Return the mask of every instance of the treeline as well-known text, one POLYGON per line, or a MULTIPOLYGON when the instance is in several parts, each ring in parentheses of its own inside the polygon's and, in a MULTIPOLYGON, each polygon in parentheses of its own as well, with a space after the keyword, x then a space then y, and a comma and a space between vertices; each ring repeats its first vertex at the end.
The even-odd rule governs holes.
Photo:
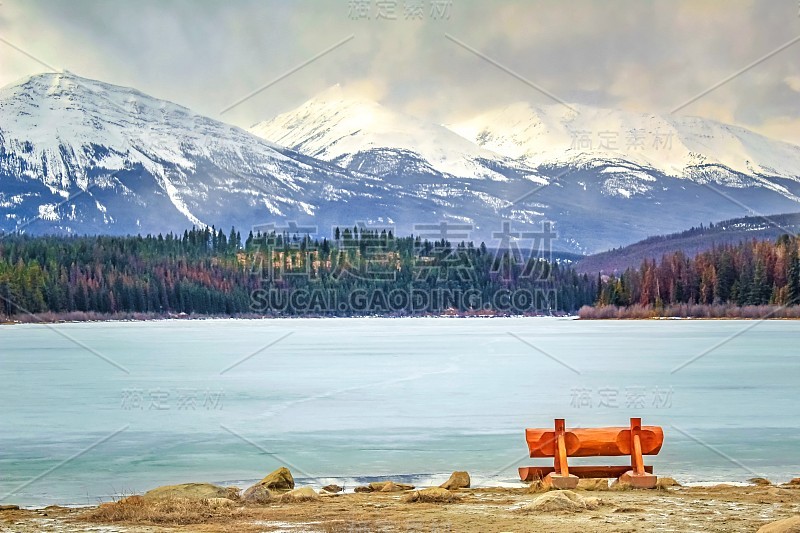
POLYGON ((391 232, 357 228, 336 229, 334 238, 320 240, 289 233, 249 234, 244 238, 235 228, 227 232, 214 228, 192 229, 180 234, 126 237, 101 236, 95 237, 0 235, 0 316, 10 318, 48 313, 75 316, 162 316, 182 313, 204 315, 317 315, 463 313, 568 313, 593 302, 598 291, 595 278, 575 273, 571 268, 536 257, 524 258, 518 252, 489 250, 485 245, 422 240, 418 237, 397 238, 391 232))
MULTIPOLYGON (((757 309, 761 306, 784 307, 800 304, 800 261, 798 257, 798 237, 783 235, 775 241, 749 241, 734 245, 723 245, 691 258, 680 252, 664 255, 659 263, 654 260, 645 260, 639 269, 628 269, 620 275, 598 279, 598 293, 595 308, 637 308, 636 314, 662 314, 669 316, 685 314, 691 306, 706 306, 704 313, 713 316, 720 313, 724 316, 737 315, 731 311, 731 307, 757 309), (660 313, 671 305, 674 312, 660 313), (679 314, 675 309, 684 309, 679 314)), ((586 309, 583 314, 602 317, 603 311, 592 312, 586 309)))

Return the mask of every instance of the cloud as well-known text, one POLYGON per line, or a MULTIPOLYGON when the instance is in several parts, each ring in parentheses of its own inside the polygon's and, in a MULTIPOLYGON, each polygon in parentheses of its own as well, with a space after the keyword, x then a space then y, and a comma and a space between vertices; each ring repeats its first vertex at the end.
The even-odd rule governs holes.
MULTIPOLYGON (((796 0, 754 1, 679 0, 664 2, 574 0, 567 6, 560 2, 521 0, 451 0, 446 17, 432 17, 429 0, 421 17, 406 18, 405 0, 397 0, 394 19, 378 19, 374 0, 367 20, 352 16, 350 0, 234 0, 225 3, 209 0, 107 2, 100 0, 5 0, 0 10, 1 35, 47 63, 108 82, 129 85, 244 127, 292 108, 335 83, 387 105, 443 123, 520 100, 547 105, 553 101, 530 85, 535 85, 568 102, 662 112, 688 101, 799 34, 796 0), (271 86, 227 113, 219 111, 273 81, 271 86), (484 60, 445 37, 447 33, 491 59, 484 60), (352 34, 352 39, 314 61, 309 60, 352 34), (524 82, 497 66, 515 72, 524 82)), ((776 125, 800 114, 796 97, 800 80, 800 42, 764 61, 686 106, 680 113, 701 115, 754 128, 787 133, 776 125)), ((0 67, 0 84, 45 69, 30 58, 6 47, 0 67)))

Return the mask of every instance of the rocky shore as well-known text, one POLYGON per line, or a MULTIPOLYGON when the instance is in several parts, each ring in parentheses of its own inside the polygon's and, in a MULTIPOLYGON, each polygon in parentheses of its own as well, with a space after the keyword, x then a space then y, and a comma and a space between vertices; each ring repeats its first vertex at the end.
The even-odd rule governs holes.
POLYGON ((75 509, 54 506, 33 510, 19 509, 9 505, 0 507, 0 531, 24 533, 41 532, 66 533, 88 531, 107 533, 205 532, 404 532, 489 532, 534 531, 565 532, 698 531, 779 533, 800 532, 800 477, 779 486, 765 480, 755 478, 749 486, 683 487, 669 478, 662 478, 656 490, 635 490, 603 480, 582 480, 575 491, 549 491, 538 482, 518 488, 472 487, 468 472, 456 472, 440 487, 417 487, 388 480, 368 484, 344 495, 338 485, 328 485, 318 492, 310 487, 296 487, 290 471, 281 467, 247 489, 196 483, 166 486, 94 507, 75 509))

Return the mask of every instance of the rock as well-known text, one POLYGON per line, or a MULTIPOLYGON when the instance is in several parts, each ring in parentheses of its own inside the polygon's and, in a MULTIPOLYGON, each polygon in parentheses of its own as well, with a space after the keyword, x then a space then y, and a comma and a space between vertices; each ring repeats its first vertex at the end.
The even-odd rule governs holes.
POLYGON ((19 506, 17 505, 0 505, 0 511, 6 511, 19 510, 19 506))
POLYGON ((185 499, 196 500, 216 498, 229 498, 230 492, 227 488, 205 483, 187 483, 185 484, 171 485, 158 487, 147 492, 142 497, 146 499, 181 498, 185 499))
POLYGON ((322 490, 328 493, 334 493, 332 494, 338 493, 343 491, 343 488, 335 484, 332 484, 322 487, 322 490))
POLYGON ((791 479, 789 482, 785 483, 785 485, 790 486, 795 486, 800 487, 800 477, 798 477, 791 479))
POLYGON ((748 482, 758 486, 763 486, 772 485, 772 483, 768 480, 762 477, 756 477, 748 479, 748 482))
POLYGON ((415 491, 407 496, 406 496, 405 501, 409 503, 451 503, 459 498, 453 494, 448 490, 440 487, 433 487, 415 491))
POLYGON ((354 489, 354 492, 359 493, 369 493, 373 492, 373 491, 372 487, 368 486, 359 486, 354 489))
POLYGON ((294 481, 291 473, 287 467, 281 467, 266 476, 260 481, 247 489, 243 494, 242 499, 247 502, 254 503, 265 503, 272 498, 273 493, 283 493, 294 489, 294 481))
POLYGON ((470 487, 471 481, 469 474, 465 471, 454 471, 448 480, 439 487, 449 490, 455 490, 470 487))
POLYGON ((792 517, 767 524, 758 529, 757 533, 800 533, 800 515, 792 517))
POLYGON ((290 491, 296 487, 291 473, 287 467, 280 467, 263 478, 257 485, 261 485, 274 492, 285 492, 290 491))
POLYGON ((391 481, 389 481, 383 485, 379 492, 401 492, 408 489, 405 489, 399 485, 391 481))
POLYGON ((608 479, 602 478, 598 479, 580 479, 577 486, 577 489, 585 490, 590 491, 609 491, 609 484, 608 479))
POLYGON ((248 488, 243 494, 242 498, 245 502, 252 503, 266 503, 272 499, 272 492, 263 485, 257 484, 248 488))
MULTIPOLYGON (((531 503, 521 510, 541 512, 579 512, 587 509, 585 498, 569 490, 555 490, 546 493, 538 497, 531 503)), ((599 500, 594 498, 592 503, 595 507, 599 505, 599 500)))
POLYGON ((674 479, 669 477, 659 477, 657 481, 656 487, 658 488, 681 487, 681 484, 674 479))
POLYGON ((415 488, 413 485, 398 483, 388 480, 390 481, 386 481, 374 482, 368 484, 372 492, 377 492, 382 491, 386 485, 390 483, 400 491, 411 490, 415 488))
POLYGON ((301 502, 321 499, 319 495, 312 487, 301 487, 303 488, 298 488, 282 495, 280 501, 283 502, 301 502))

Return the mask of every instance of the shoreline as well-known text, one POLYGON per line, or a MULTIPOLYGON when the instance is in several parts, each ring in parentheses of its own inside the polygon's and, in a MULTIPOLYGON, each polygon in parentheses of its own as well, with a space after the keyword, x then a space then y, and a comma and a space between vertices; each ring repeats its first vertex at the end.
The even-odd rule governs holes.
POLYGON ((444 499, 415 501, 413 495, 427 492, 421 487, 366 493, 330 493, 302 487, 292 492, 305 491, 306 498, 286 498, 286 493, 275 493, 268 501, 257 503, 246 501, 237 496, 201 499, 193 498, 132 496, 109 503, 70 507, 54 505, 42 507, 0 510, 0 530, 18 533, 50 532, 111 531, 117 533, 216 532, 225 533, 288 532, 341 533, 355 531, 425 531, 477 533, 487 531, 548 531, 558 533, 585 531, 616 533, 635 531, 757 531, 768 524, 781 520, 800 520, 800 481, 778 485, 768 483, 739 485, 723 483, 706 486, 673 484, 670 479, 661 477, 664 483, 657 489, 641 490, 614 487, 588 480, 573 491, 546 491, 535 485, 515 488, 490 486, 431 490, 430 494, 441 494, 444 499))
MULTIPOLYGON (((7 505, 17 506, 20 510, 29 511, 38 511, 53 507, 78 510, 93 509, 103 504, 115 502, 130 496, 141 495, 138 490, 131 493, 118 494, 111 496, 107 499, 97 499, 97 503, 54 503, 18 504, 12 501, 0 503, 0 507, 7 505)), ((436 479, 436 483, 424 483, 416 484, 405 475, 390 476, 368 476, 360 477, 361 481, 356 483, 343 485, 344 489, 339 495, 348 495, 359 494, 354 490, 358 486, 387 479, 391 479, 398 482, 412 482, 411 484, 421 488, 439 486, 438 480, 444 482, 450 474, 444 474, 440 476, 426 476, 429 480, 436 479)), ((681 482, 677 480, 681 487, 689 489, 700 489, 729 487, 734 488, 755 488, 762 485, 748 481, 703 481, 681 482)), ((517 482, 498 482, 490 484, 480 484, 478 488, 488 490, 513 491, 526 490, 531 483, 519 481, 517 482)), ((326 482, 304 483, 301 477, 297 479, 297 486, 310 487, 319 492, 328 481, 333 483, 342 479, 331 477, 326 482)), ((238 488, 242 486, 249 486, 258 482, 258 477, 250 480, 239 480, 244 483, 235 483, 221 482, 212 484, 222 487, 238 488)), ((792 478, 785 482, 775 482, 773 486, 779 487, 788 485, 792 478)), ((675 479, 667 476, 660 476, 658 478, 675 479)))
POLYGON ((633 322, 656 321, 791 321, 800 320, 800 316, 796 317, 688 317, 684 316, 614 317, 592 318, 573 315, 550 316, 546 315, 505 315, 432 314, 428 315, 356 315, 348 316, 326 315, 300 316, 256 316, 244 315, 240 316, 218 315, 195 315, 183 317, 173 316, 151 316, 144 318, 121 317, 115 318, 111 316, 99 318, 75 319, 58 318, 50 319, 41 319, 37 316, 35 320, 0 320, 0 328, 16 326, 30 325, 79 324, 104 323, 135 323, 222 320, 262 321, 271 320, 372 319, 485 319, 520 318, 541 319, 554 319, 596 322, 633 322))
MULTIPOLYGON (((341 486, 340 494, 355 494, 358 487, 391 479, 395 482, 422 487, 435 487, 444 483, 451 477, 451 470, 426 472, 356 474, 340 475, 320 475, 316 477, 292 476, 296 486, 309 487, 319 492, 327 485, 341 486)), ((749 474, 729 477, 716 475, 714 470, 688 474, 684 471, 670 472, 659 466, 655 475, 685 488, 703 488, 724 486, 742 488, 762 486, 766 478, 774 486, 790 485, 800 489, 800 474, 782 469, 760 474, 769 478, 753 477, 749 474)), ((148 491, 157 485, 146 482, 130 489, 101 493, 89 488, 76 499, 63 491, 59 497, 57 491, 50 495, 42 494, 43 500, 31 503, 31 499, 12 501, 14 497, 0 501, 0 505, 7 504, 18 505, 21 509, 34 510, 54 506, 69 508, 89 508, 148 491)), ((514 467, 512 477, 500 476, 490 470, 469 470, 473 486, 493 490, 518 490, 528 488, 532 482, 520 480, 514 467)), ((219 487, 239 490, 257 484, 263 477, 252 477, 206 478, 201 474, 199 478, 183 476, 162 477, 155 483, 162 483, 168 486, 200 482, 219 487)))

